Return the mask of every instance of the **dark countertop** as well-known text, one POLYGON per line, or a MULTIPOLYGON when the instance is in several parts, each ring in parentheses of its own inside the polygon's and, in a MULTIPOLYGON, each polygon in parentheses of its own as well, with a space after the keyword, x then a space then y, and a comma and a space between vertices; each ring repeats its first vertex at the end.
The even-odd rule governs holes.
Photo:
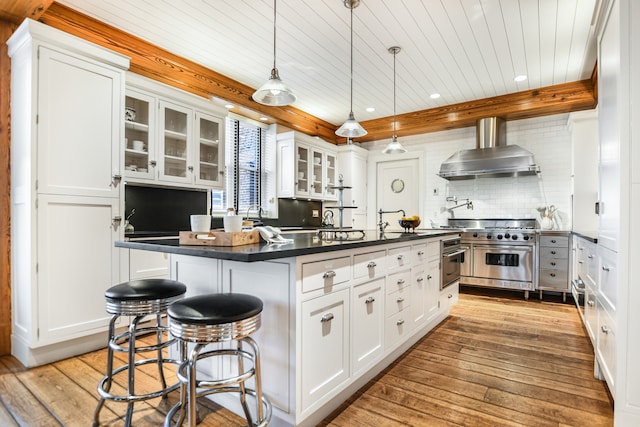
POLYGON ((268 244, 262 240, 260 244, 255 244, 231 247, 209 246, 179 245, 179 240, 170 238, 158 240, 117 241, 114 246, 124 248, 144 250, 194 256, 249 262, 268 260, 349 249, 399 242, 411 242, 432 237, 436 237, 459 233, 454 230, 440 229, 426 230, 418 230, 414 233, 387 232, 381 237, 377 230, 366 230, 364 239, 356 240, 320 240, 315 233, 283 233, 282 236, 289 239, 293 239, 293 243, 279 244, 268 244))

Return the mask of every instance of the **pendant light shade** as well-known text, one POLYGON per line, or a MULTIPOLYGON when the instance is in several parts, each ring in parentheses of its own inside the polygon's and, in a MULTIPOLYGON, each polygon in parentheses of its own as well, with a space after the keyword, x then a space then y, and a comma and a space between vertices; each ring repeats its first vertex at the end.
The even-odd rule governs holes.
POLYGON ((396 55, 400 52, 401 48, 397 46, 393 46, 388 49, 389 53, 393 54, 394 60, 394 77, 393 82, 394 92, 393 96, 394 108, 393 129, 393 133, 392 140, 385 148, 382 152, 384 154, 402 154, 408 151, 398 142, 396 132, 396 55))
POLYGON ((274 0, 274 39, 273 43, 274 49, 273 55, 274 61, 270 79, 257 90, 252 96, 253 100, 261 104, 269 106, 284 106, 295 102, 296 97, 292 92, 282 81, 279 76, 278 70, 276 66, 276 0, 274 0))
POLYGON ((353 111, 353 9, 357 7, 360 3, 360 0, 344 0, 344 6, 350 9, 350 26, 351 36, 350 47, 351 51, 350 56, 350 112, 348 118, 341 127, 334 131, 336 135, 348 138, 360 137, 366 135, 367 131, 363 128, 355 118, 353 111))

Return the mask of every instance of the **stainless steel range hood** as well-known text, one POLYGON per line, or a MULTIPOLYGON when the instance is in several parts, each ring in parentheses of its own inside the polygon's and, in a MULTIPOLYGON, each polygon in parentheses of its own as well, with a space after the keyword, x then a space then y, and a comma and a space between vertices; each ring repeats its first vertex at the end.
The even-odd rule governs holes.
POLYGON ((506 126, 504 120, 496 117, 482 119, 477 121, 476 132, 476 149, 462 150, 454 154, 442 163, 439 176, 448 180, 455 180, 472 179, 480 177, 495 177, 533 175, 541 172, 535 162, 533 154, 519 146, 506 144, 506 126))

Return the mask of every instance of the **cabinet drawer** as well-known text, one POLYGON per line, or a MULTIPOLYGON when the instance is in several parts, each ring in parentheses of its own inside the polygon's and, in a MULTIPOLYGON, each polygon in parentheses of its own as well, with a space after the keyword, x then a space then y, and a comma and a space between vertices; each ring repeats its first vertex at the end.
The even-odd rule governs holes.
POLYGON ((385 299, 385 316, 388 317, 397 313, 401 311, 410 306, 410 295, 411 287, 406 286, 394 292, 387 295, 385 299))
POLYGON ((428 258, 427 247, 427 243, 423 244, 413 245, 411 249, 412 257, 412 265, 416 266, 426 262, 428 258))
POLYGON ((382 250, 383 251, 377 251, 354 255, 353 277, 357 279, 358 278, 366 277, 373 278, 385 273, 385 265, 386 251, 382 250))
POLYGON ((405 267, 409 267, 411 264, 411 249, 409 245, 404 247, 395 248, 393 249, 389 249, 387 258, 388 262, 387 263, 389 271, 391 271, 405 267))
POLYGON ((540 245, 545 247, 549 247, 568 248, 568 236, 549 236, 541 235, 540 238, 540 245))
POLYGON ((616 326, 613 314, 608 311, 602 303, 598 300, 598 328, 596 331, 597 350, 600 367, 612 393, 615 398, 615 391, 614 384, 616 372, 616 326))
POLYGON ((323 288, 330 292, 332 286, 348 281, 350 277, 350 257, 342 257, 306 263, 302 263, 302 292, 307 292, 323 288))
POLYGON ((390 294, 409 285, 411 278, 411 273, 410 269, 405 271, 399 272, 392 274, 388 275, 387 280, 386 289, 386 293, 390 294))
POLYGON ((540 258, 554 258, 567 259, 569 253, 568 248, 544 247, 539 247, 539 254, 540 258))
POLYGON ((404 310, 389 317, 385 321, 385 349, 391 348, 399 342, 401 338, 410 332, 412 326, 410 320, 411 314, 411 310, 404 310))
POLYGON ((598 247, 600 271, 599 282, 599 289, 602 296, 615 311, 617 300, 617 283, 618 279, 617 262, 617 253, 608 249, 602 247, 598 247))
POLYGON ((568 259, 544 258, 540 258, 540 269, 552 269, 557 270, 568 271, 568 259))
POLYGON ((568 290, 568 277, 567 270, 549 269, 540 270, 539 275, 539 288, 551 288, 564 291, 568 290))

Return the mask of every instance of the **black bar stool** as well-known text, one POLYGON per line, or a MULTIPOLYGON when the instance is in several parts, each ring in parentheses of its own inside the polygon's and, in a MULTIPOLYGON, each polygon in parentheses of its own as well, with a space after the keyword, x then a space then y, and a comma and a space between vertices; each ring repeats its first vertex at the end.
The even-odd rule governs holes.
POLYGON ((162 315, 166 314, 168 305, 184 297, 186 286, 178 281, 163 279, 142 279, 121 283, 110 288, 105 292, 106 302, 106 311, 112 315, 109 325, 106 374, 98 384, 99 402, 94 412, 93 427, 99 426, 99 414, 106 400, 128 403, 124 426, 131 426, 133 403, 166 395, 180 386, 180 382, 167 386, 163 366, 165 362, 178 365, 180 361, 163 357, 162 351, 177 341, 169 337, 163 342, 163 332, 168 331, 168 326, 162 325, 162 315), (136 394, 135 387, 135 373, 137 367, 155 362, 159 370, 160 388, 150 393, 136 394), (127 394, 117 395, 110 393, 114 376, 127 370, 127 394), (136 346, 136 337, 149 333, 156 333, 157 344, 148 346, 136 346), (115 330, 116 321, 122 316, 134 316, 126 331, 116 335, 115 330), (128 363, 115 369, 113 368, 115 351, 128 353, 128 363), (157 357, 136 360, 136 353, 157 352, 157 357), (155 316, 155 323, 150 326, 140 326, 141 322, 149 316, 155 316))
POLYGON ((259 298, 250 295, 234 293, 218 293, 198 296, 184 299, 173 304, 167 310, 171 335, 179 339, 182 362, 176 375, 181 383, 181 400, 167 413, 164 426, 169 427, 175 414, 180 411, 176 425, 181 425, 186 415, 189 427, 195 427, 197 422, 196 412, 197 408, 196 401, 198 397, 219 393, 237 393, 249 426, 265 426, 270 422, 272 409, 270 401, 262 394, 261 383, 259 347, 250 336, 260 328, 263 303, 259 298), (213 357, 226 357, 236 361, 237 370, 228 377, 208 380, 197 379, 196 370, 197 361, 213 357), (247 403, 247 395, 255 397, 255 421, 247 403), (221 345, 213 349, 203 351, 208 344, 217 343, 229 343, 233 341, 237 344, 225 347, 221 345), (246 388, 245 382, 254 377, 255 389, 246 388), (188 343, 195 343, 192 349, 187 356, 188 343))

